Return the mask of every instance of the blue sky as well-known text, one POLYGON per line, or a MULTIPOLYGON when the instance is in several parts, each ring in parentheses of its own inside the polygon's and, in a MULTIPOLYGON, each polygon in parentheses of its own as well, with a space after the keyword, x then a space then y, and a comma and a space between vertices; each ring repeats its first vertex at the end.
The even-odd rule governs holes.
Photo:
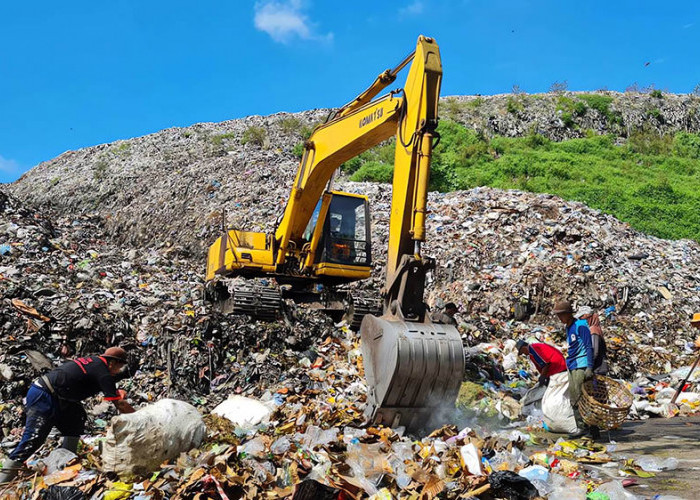
POLYGON ((229 1, 131 0, 50 2, 29 0, 0 2, 0 182, 11 182, 33 166, 69 150, 152 133, 165 128, 240 117, 342 105, 361 91, 383 70, 398 63, 412 49, 419 33, 434 37, 440 45, 444 69, 442 95, 507 93, 517 84, 525 92, 546 92, 554 81, 566 81, 570 90, 623 89, 634 83, 681 93, 691 92, 700 81, 700 2, 695 1, 597 0, 570 2, 563 0, 407 0, 403 2, 292 0, 229 1))

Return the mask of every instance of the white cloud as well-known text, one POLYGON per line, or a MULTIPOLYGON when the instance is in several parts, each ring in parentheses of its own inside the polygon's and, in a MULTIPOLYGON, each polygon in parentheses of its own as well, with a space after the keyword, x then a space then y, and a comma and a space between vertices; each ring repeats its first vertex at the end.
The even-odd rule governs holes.
POLYGON ((399 16, 407 16, 418 15, 422 13, 424 9, 424 4, 422 0, 414 0, 412 3, 406 6, 399 9, 399 16))
POLYGON ((315 31, 315 24, 303 13, 304 7, 301 0, 265 0, 255 3, 254 25, 257 29, 266 33, 276 42, 287 43, 296 38, 304 40, 332 41, 333 33, 322 35, 315 31))
MULTIPOLYGON (((20 176, 23 172, 22 168, 17 161, 11 159, 7 159, 0 155, 0 178, 12 179, 10 180, 13 181, 20 176)), ((1 179, 0 182, 4 182, 1 179)))

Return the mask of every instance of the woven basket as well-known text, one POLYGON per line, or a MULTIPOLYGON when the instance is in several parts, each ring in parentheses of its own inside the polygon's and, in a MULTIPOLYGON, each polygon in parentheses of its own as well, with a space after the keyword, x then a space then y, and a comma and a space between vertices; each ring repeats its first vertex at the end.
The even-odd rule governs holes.
POLYGON ((619 427, 626 417, 633 402, 633 396, 622 383, 606 377, 596 375, 593 379, 586 381, 583 385, 582 393, 579 402, 579 409, 584 422, 589 425, 596 426, 603 430, 608 430, 619 427))

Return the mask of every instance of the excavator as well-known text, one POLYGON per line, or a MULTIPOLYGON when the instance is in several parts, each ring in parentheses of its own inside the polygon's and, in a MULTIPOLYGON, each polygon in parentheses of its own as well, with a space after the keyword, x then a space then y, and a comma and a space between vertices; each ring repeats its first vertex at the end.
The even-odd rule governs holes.
POLYGON ((248 314, 261 319, 272 319, 283 305, 282 296, 318 305, 328 313, 342 313, 349 324, 359 328, 368 393, 365 414, 369 423, 406 427, 409 431, 421 428, 444 409, 453 406, 465 371, 462 340, 455 326, 432 322, 424 298, 426 273, 435 267, 435 259, 422 255, 421 246, 426 238, 425 224, 432 149, 439 138, 436 129, 442 66, 438 45, 433 38, 419 36, 415 50, 393 68, 382 72, 364 92, 348 103, 332 112, 324 123, 316 127, 304 146, 302 158, 283 214, 273 234, 228 229, 209 247, 206 273, 210 298, 218 303, 225 312, 248 314), (342 288, 348 283, 369 278, 371 269, 370 207, 366 196, 333 190, 332 185, 336 170, 345 162, 388 139, 396 136, 394 172, 385 283, 380 292, 381 299, 352 296, 342 288), (405 87, 377 97, 410 62, 405 87))

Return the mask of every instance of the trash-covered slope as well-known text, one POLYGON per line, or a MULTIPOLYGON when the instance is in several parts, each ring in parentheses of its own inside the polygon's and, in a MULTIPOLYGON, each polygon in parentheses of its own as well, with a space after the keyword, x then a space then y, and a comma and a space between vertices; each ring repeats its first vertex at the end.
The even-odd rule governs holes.
MULTIPOLYGON (((427 251, 442 263, 429 284, 430 303, 452 299, 461 305, 460 321, 467 344, 486 343, 469 351, 467 377, 479 391, 476 401, 463 394, 447 425, 427 436, 405 436, 402 430, 363 426, 362 414, 366 391, 357 336, 318 313, 290 306, 291 315, 271 324, 213 314, 202 300, 202 264, 182 247, 165 243, 153 248, 121 246, 109 240, 103 218, 94 212, 74 215, 40 211, 0 193, 0 321, 4 325, 0 342, 0 401, 3 423, 2 447, 10 450, 21 434, 21 400, 35 375, 73 355, 97 352, 118 341, 138 360, 138 371, 121 385, 137 407, 169 396, 190 401, 206 417, 209 437, 201 446, 164 465, 152 478, 116 478, 101 472, 99 440, 114 410, 96 398, 87 402, 90 429, 79 456, 67 469, 43 476, 25 473, 9 487, 17 499, 47 485, 64 495, 73 487, 89 495, 134 493, 189 496, 203 492, 215 498, 255 498, 290 495, 298 483, 318 481, 361 498, 398 498, 429 493, 452 499, 471 491, 508 495, 508 488, 533 489, 544 495, 565 492, 584 499, 587 486, 603 491, 622 487, 591 472, 588 463, 607 464, 631 474, 645 474, 640 463, 622 462, 602 445, 579 444, 542 437, 538 419, 529 419, 530 430, 497 429, 518 418, 521 397, 530 377, 525 359, 515 360, 513 337, 531 337, 562 342, 549 312, 553 298, 567 295, 602 312, 615 376, 629 377, 633 372, 666 372, 689 363, 684 344, 693 337, 687 327, 687 312, 698 308, 699 245, 688 241, 669 242, 638 233, 613 218, 552 196, 484 189, 446 194, 431 193, 427 251), (274 410, 267 421, 244 429, 210 414, 214 406, 233 393, 263 401, 274 410), (523 452, 526 439, 536 444, 536 453, 523 452)), ((348 183, 345 188, 368 194, 374 202, 374 239, 377 270, 382 266, 391 191, 382 185, 348 183)), ((375 288, 381 279, 378 272, 364 287, 375 288)), ((41 468, 37 458, 29 464, 41 468)))
MULTIPOLYGON (((200 398, 203 404, 214 387, 240 384, 240 391, 252 390, 259 380, 275 380, 282 375, 281 354, 290 347, 302 352, 327 329, 330 323, 323 315, 306 316, 306 311, 293 311, 289 322, 252 323, 244 317, 222 317, 203 306, 201 266, 182 258, 176 248, 147 249, 122 249, 107 242, 100 217, 87 215, 53 218, 26 207, 15 199, 0 192, 0 378, 0 399, 18 401, 25 395, 29 384, 41 371, 76 355, 100 352, 109 345, 119 344, 129 350, 135 366, 140 366, 143 373, 131 382, 138 400, 147 401, 168 395, 200 398)), ((19 424, 20 413, 3 411, 5 423, 19 424)))
MULTIPOLYGON (((134 246, 155 247, 170 242, 181 246, 194 255, 201 256, 216 234, 224 213, 229 224, 270 230, 283 209, 298 162, 293 151, 313 125, 324 120, 329 110, 315 110, 296 114, 283 113, 267 116, 254 116, 218 123, 201 123, 185 128, 173 128, 145 136, 68 152, 35 167, 8 188, 19 198, 38 205, 50 204, 63 213, 72 214, 94 210, 103 215, 110 235, 118 242, 134 246)), ((490 135, 519 136, 536 132, 555 140, 584 136, 589 131, 612 134, 623 140, 630 132, 644 126, 660 133, 680 131, 700 131, 700 115, 694 113, 699 99, 695 96, 664 94, 662 98, 636 93, 624 94, 608 92, 588 94, 505 95, 486 97, 463 96, 443 99, 440 110, 441 116, 456 120, 469 128, 490 135)))

